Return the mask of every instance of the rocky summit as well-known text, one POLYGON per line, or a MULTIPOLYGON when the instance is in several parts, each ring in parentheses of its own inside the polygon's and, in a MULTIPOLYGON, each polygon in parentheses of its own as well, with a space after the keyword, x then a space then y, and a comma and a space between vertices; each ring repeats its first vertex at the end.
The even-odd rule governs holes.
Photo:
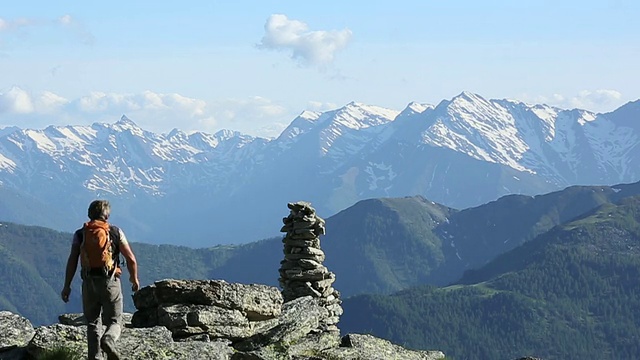
MULTIPOLYGON (((143 288, 133 296, 137 311, 124 316, 125 328, 116 346, 125 359, 228 359, 232 360, 311 359, 417 359, 431 360, 444 359, 444 354, 439 351, 413 351, 369 335, 349 334, 342 336, 336 330, 322 330, 335 316, 322 299, 305 296, 286 302, 277 288, 263 285, 230 283, 220 280, 185 280, 165 279, 143 288)), ((34 328, 28 320, 10 312, 0 312, 0 360, 32 360, 49 350, 64 347, 86 356, 86 323, 80 314, 62 314, 56 324, 34 328)))

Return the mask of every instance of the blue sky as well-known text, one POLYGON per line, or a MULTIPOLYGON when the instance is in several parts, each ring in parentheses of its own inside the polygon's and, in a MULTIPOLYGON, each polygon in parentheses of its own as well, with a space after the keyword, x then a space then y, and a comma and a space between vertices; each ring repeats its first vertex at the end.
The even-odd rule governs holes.
POLYGON ((123 113, 148 131, 167 132, 174 128, 212 132, 225 128, 259 136, 275 136, 303 110, 326 111, 354 101, 400 110, 412 101, 435 104, 467 90, 488 98, 513 98, 528 102, 605 112, 640 97, 640 3, 628 0, 594 1, 282 1, 124 1, 96 2, 23 0, 0 8, 0 126, 16 125, 25 128, 117 121, 123 113))

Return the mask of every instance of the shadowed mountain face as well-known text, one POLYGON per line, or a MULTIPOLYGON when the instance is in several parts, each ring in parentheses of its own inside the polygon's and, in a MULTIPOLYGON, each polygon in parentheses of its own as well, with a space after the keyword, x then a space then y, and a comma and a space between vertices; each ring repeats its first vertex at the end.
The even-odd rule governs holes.
POLYGON ((580 110, 565 110, 543 105, 531 105, 511 100, 490 100, 465 92, 436 106, 412 103, 400 112, 355 102, 325 113, 303 112, 277 139, 261 139, 226 130, 214 134, 174 132, 157 134, 142 129, 126 117, 112 124, 94 124, 90 126, 52 126, 42 130, 7 128, 0 131, 0 202, 11 201, 18 195, 51 211, 58 218, 52 222, 33 212, 0 208, 0 215, 17 223, 34 224, 70 232, 83 219, 88 203, 97 197, 110 199, 114 209, 113 220, 129 230, 131 239, 148 243, 165 243, 202 247, 226 243, 245 243, 278 235, 278 223, 282 215, 280 204, 302 200, 311 202, 321 215, 329 217, 365 199, 412 196, 420 196, 451 208, 462 209, 478 206, 510 194, 537 195, 559 190, 572 185, 609 185, 640 180, 640 152, 637 121, 640 117, 638 102, 628 104, 611 113, 596 114, 580 110))
MULTIPOLYGON (((417 197, 372 199, 363 201, 326 219, 327 234, 321 237, 321 247, 326 256, 325 265, 336 274, 335 288, 345 297, 370 293, 387 294, 423 284, 443 286, 456 282, 469 270, 478 269, 501 254, 517 248, 561 225, 590 212, 602 205, 613 204, 631 196, 640 194, 640 187, 638 183, 609 187, 573 187, 557 192, 534 197, 524 196, 507 196, 485 205, 460 211, 417 197)), ((63 233, 44 228, 4 223, 0 228, 0 255, 3 260, 0 266, 0 285, 7 291, 0 294, 0 307, 25 315, 37 324, 52 322, 61 311, 70 312, 80 311, 79 286, 75 282, 70 304, 65 306, 58 299, 71 240, 71 233, 63 233)), ((280 263, 284 258, 282 236, 242 245, 226 245, 195 249, 182 246, 132 243, 140 265, 140 277, 143 284, 166 278, 197 279, 222 279, 232 282, 278 285, 280 263)), ((125 297, 127 309, 132 309, 129 295, 125 297)))
POLYGON ((637 359, 640 355, 640 346, 637 341, 640 325, 640 288, 637 283, 640 272, 640 195, 621 199, 615 203, 606 203, 542 234, 534 239, 499 256, 483 267, 469 271, 454 285, 442 288, 417 287, 391 295, 364 295, 346 299, 343 305, 345 312, 341 324, 346 331, 364 331, 396 341, 400 339, 410 348, 424 348, 437 346, 454 359, 509 359, 527 353, 546 359, 585 359, 597 354, 600 359, 637 359))

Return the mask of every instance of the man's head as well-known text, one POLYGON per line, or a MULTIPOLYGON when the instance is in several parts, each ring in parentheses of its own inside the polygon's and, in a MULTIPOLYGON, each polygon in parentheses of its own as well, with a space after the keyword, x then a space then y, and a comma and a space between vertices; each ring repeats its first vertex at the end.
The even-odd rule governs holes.
POLYGON ((90 220, 101 220, 105 221, 108 220, 110 213, 110 203, 106 200, 95 200, 89 205, 88 212, 88 216, 90 220))

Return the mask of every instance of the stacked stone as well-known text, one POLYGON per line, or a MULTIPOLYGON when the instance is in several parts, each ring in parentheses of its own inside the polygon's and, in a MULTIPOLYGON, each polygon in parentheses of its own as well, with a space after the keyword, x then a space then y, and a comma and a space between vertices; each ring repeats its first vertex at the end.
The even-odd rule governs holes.
POLYGON ((317 298, 328 311, 330 316, 320 324, 320 331, 339 331, 337 325, 340 316, 343 312, 339 292, 331 286, 335 280, 335 274, 331 272, 322 264, 325 259, 325 255, 320 246, 320 235, 325 235, 325 221, 315 214, 315 209, 307 202, 288 203, 290 211, 289 216, 283 219, 284 225, 280 231, 287 233, 283 239, 284 247, 284 259, 279 270, 280 275, 279 282, 282 289, 282 295, 285 302, 306 296, 317 298))

